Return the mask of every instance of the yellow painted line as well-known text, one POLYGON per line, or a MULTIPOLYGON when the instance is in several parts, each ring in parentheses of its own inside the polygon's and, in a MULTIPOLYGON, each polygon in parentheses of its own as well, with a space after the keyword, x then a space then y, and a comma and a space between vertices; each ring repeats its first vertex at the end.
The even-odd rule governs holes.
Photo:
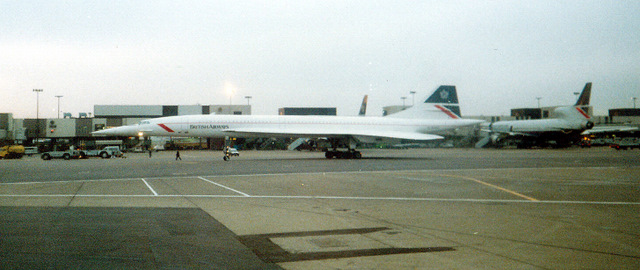
POLYGON ((474 178, 464 176, 454 175, 439 175, 442 176, 460 178, 472 181, 492 188, 503 191, 516 196, 526 199, 530 201, 539 201, 538 199, 528 196, 522 194, 502 187, 485 182, 474 178))

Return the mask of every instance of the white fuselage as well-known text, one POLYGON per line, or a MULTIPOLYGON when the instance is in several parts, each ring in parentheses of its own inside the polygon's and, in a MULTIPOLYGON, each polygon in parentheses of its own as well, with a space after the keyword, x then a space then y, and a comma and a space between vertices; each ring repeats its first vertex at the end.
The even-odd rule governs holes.
POLYGON ((504 121, 496 122, 490 125, 490 129, 492 132, 509 133, 530 133, 534 134, 546 132, 555 132, 575 130, 584 130, 585 128, 583 122, 586 123, 586 121, 573 121, 562 119, 543 119, 541 120, 531 120, 509 121, 504 121))
POLYGON ((460 127, 478 124, 479 120, 447 119, 411 119, 380 117, 351 117, 329 116, 272 116, 262 115, 258 116, 246 115, 189 115, 157 118, 142 121, 137 125, 119 127, 101 131, 96 134, 123 136, 173 136, 196 137, 223 137, 227 136, 238 137, 321 137, 360 136, 383 137, 420 140, 437 139, 431 134, 437 134, 460 127))

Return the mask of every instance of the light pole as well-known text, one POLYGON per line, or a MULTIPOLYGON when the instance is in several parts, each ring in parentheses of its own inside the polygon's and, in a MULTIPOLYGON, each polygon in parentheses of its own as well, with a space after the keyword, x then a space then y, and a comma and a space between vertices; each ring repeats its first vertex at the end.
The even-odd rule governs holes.
POLYGON ((407 97, 401 97, 401 98, 403 102, 403 110, 405 107, 405 99, 406 101, 407 97))
POLYGON ((410 93, 412 96, 412 106, 415 106, 415 97, 416 91, 410 91, 410 93))
POLYGON ((540 99, 543 97, 536 97, 538 106, 539 109, 540 107, 540 99))
POLYGON ((635 110, 636 106, 636 103, 637 97, 632 97, 633 103, 633 107, 635 110))
POLYGON ((227 93, 229 97, 230 102, 229 104, 231 107, 232 103, 232 98, 235 91, 235 89, 232 83, 228 82, 225 82, 225 86, 224 86, 227 93))
POLYGON ((57 102, 58 106, 57 111, 57 117, 59 120, 60 116, 60 98, 64 97, 61 95, 56 95, 55 97, 57 98, 57 102))
POLYGON ((36 147, 38 147, 39 141, 39 133, 40 129, 39 124, 39 93, 44 91, 42 90, 44 89, 33 89, 33 92, 36 92, 37 98, 37 104, 36 123, 36 147))
POLYGON ((252 96, 245 96, 245 97, 247 100, 247 105, 250 105, 250 98, 251 100, 252 96))

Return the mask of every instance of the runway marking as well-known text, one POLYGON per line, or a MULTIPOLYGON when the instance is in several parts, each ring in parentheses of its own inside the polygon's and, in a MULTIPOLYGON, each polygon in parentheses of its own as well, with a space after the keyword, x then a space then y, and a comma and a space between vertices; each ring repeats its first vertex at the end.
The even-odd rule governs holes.
MULTIPOLYGON (((459 172, 482 171, 490 171, 543 169, 547 170, 551 169, 555 170, 570 169, 619 169, 623 167, 597 167, 565 167, 543 168, 489 168, 479 169, 415 170, 381 171, 347 171, 325 172, 297 173, 249 174, 223 175, 195 176, 178 176, 170 177, 175 179, 192 178, 196 177, 202 180, 240 194, 244 197, 261 198, 341 198, 339 197, 318 197, 308 196, 304 197, 270 196, 253 196, 225 186, 204 178, 243 177, 280 176, 303 175, 346 174, 364 174, 368 173, 377 174, 389 174, 411 172, 433 173, 440 172, 459 172)), ((463 178, 491 187, 495 188, 526 199, 524 202, 559 203, 574 204, 591 204, 614 205, 640 205, 640 203, 632 202, 606 202, 584 201, 540 201, 534 198, 494 185, 472 178, 456 175, 444 175, 447 176, 463 178)), ((0 183, 0 186, 9 185, 53 184, 67 183, 88 182, 115 181, 136 181, 142 178, 108 178, 106 179, 86 179, 82 180, 48 181, 18 182, 10 183, 0 183)), ((492 202, 512 202, 507 200, 477 200, 459 199, 407 198, 407 200, 444 201, 492 202)), ((45 197, 48 195, 24 195, 0 194, 0 197, 45 197)), ((158 195, 149 184, 145 181, 148 188, 158 197, 178 197, 171 195, 158 195)), ((203 195, 199 197, 213 197, 232 198, 235 196, 227 196, 203 195)), ((147 195, 112 195, 117 197, 138 197, 147 195)), ((159 177, 148 177, 145 179, 166 179, 167 176, 159 177)), ((625 169, 636 169, 640 167, 625 167, 625 169)), ((389 198, 375 198, 381 200, 389 200, 389 198)), ((109 197, 110 195, 95 195, 98 196, 109 197)), ((190 195, 180 195, 186 197, 194 197, 190 195)), ((52 195, 55 196, 72 196, 70 195, 52 195)), ((80 197, 87 195, 76 195, 80 197)))
POLYGON ((0 194, 0 198, 5 197, 64 197, 107 198, 125 198, 129 197, 134 198, 148 197, 155 198, 177 198, 181 197, 196 198, 231 198, 254 199, 318 199, 341 200, 367 200, 390 201, 412 201, 435 202, 458 202, 481 203, 510 203, 533 204, 565 204, 598 205, 640 206, 640 202, 621 202, 617 201, 609 202, 587 201, 560 201, 538 200, 534 201, 528 200, 514 200, 492 199, 436 198, 402 197, 352 197, 330 196, 288 196, 266 195, 253 195, 249 196, 241 195, 185 195, 181 194, 169 195, 120 195, 110 194, 106 195, 94 194, 75 195, 71 194, 28 194, 23 195, 17 194, 0 194))
POLYGON ((473 178, 464 176, 454 175, 447 175, 443 174, 438 176, 444 176, 449 177, 466 179, 486 186, 503 191, 516 196, 526 199, 530 201, 538 201, 540 200, 519 193, 499 186, 492 184, 473 178))
POLYGON ((199 176, 198 178, 202 180, 218 186, 234 192, 242 195, 245 197, 251 197, 251 195, 247 194, 229 187, 222 185, 218 183, 212 181, 199 176))
MULTIPOLYGON (((600 166, 593 167, 550 167, 544 168, 526 167, 504 168, 457 169, 441 169, 419 170, 406 170, 384 171, 375 171, 377 170, 368 171, 364 170, 360 171, 340 171, 318 172, 294 173, 275 173, 253 174, 241 174, 219 175, 206 175, 201 177, 215 178, 230 177, 252 177, 275 176, 306 175, 340 174, 361 174, 372 173, 376 174, 385 173, 427 172, 460 172, 483 171, 494 171, 517 170, 527 170, 531 169, 548 170, 582 169, 635 169, 640 168, 640 166, 621 167, 617 166, 604 167, 600 166)), ((10 183, 0 183, 0 185, 14 185, 37 184, 65 183, 84 182, 113 181, 126 181, 137 180, 141 178, 109 178, 105 179, 83 179, 73 180, 51 181, 12 182, 10 183)), ((148 177, 144 179, 165 179, 168 177, 180 179, 198 177, 200 176, 186 176, 168 176, 148 177)))
POLYGON ((159 196, 158 194, 150 185, 144 178, 140 178, 144 183, 151 191, 154 195, 155 196, 159 196))

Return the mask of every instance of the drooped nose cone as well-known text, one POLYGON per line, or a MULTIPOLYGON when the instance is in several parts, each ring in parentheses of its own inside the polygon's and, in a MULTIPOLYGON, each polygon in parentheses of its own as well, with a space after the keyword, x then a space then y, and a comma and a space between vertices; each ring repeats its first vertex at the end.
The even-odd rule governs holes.
POLYGON ((91 133, 95 136, 136 136, 138 135, 138 131, 136 127, 134 126, 124 126, 120 127, 116 127, 93 132, 91 133))

